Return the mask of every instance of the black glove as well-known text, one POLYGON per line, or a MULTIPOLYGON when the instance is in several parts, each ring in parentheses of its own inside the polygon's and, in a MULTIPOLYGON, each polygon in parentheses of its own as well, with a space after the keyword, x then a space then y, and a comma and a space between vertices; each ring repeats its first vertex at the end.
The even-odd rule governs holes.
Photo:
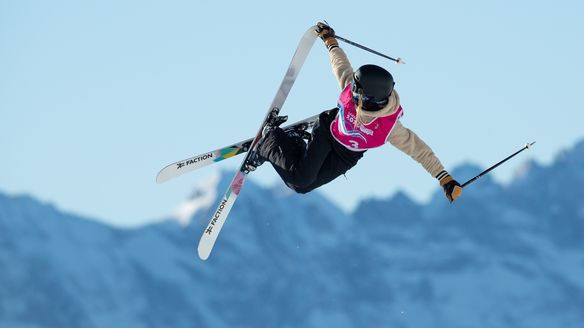
POLYGON ((338 42, 335 37, 335 33, 333 29, 325 23, 321 22, 318 22, 316 26, 315 32, 319 38, 320 37, 323 40, 326 46, 329 51, 335 47, 338 47, 338 42))
POLYGON ((440 182, 441 187, 442 185, 444 191, 447 198, 451 203, 457 199, 461 194, 463 189, 462 188, 460 184, 455 180, 447 173, 439 180, 440 182))

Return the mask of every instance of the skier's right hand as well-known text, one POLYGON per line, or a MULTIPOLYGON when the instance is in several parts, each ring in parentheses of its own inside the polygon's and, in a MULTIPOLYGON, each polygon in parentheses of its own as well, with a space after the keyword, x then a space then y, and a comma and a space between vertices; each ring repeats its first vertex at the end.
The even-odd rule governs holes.
POLYGON ((449 201, 451 203, 457 199, 462 193, 462 189, 461 185, 448 174, 445 177, 440 180, 440 184, 443 188, 446 197, 449 201))
POLYGON ((324 42, 326 46, 329 51, 334 47, 338 47, 338 43, 335 37, 335 33, 333 29, 325 23, 321 22, 318 22, 316 26, 315 32, 317 36, 321 38, 324 42))

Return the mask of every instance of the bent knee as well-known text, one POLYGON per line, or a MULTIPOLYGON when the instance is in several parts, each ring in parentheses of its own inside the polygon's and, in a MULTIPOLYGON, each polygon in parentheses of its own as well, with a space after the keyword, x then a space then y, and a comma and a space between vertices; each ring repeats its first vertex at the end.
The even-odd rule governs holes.
POLYGON ((295 192, 299 194, 305 194, 315 189, 310 186, 307 186, 287 184, 287 186, 295 192))

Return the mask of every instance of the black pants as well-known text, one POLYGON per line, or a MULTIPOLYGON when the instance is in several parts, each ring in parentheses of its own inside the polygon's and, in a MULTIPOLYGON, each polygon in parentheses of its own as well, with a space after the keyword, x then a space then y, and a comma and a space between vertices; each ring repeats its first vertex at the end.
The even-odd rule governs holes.
POLYGON ((364 152, 352 152, 340 144, 331 136, 330 125, 339 111, 335 108, 321 113, 317 122, 313 128, 311 141, 307 144, 303 139, 288 134, 279 128, 273 130, 266 135, 259 149, 259 154, 272 164, 274 168, 288 187, 299 193, 307 193, 327 183, 344 174, 351 168, 357 164, 358 160, 362 157, 364 152))

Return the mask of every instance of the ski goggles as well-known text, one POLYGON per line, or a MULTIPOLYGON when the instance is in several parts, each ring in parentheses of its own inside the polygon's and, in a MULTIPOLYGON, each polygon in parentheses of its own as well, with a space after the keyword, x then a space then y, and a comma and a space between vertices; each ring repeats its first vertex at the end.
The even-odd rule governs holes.
POLYGON ((375 99, 374 97, 370 97, 365 95, 361 95, 357 93, 353 93, 353 100, 358 103, 359 97, 361 97, 364 103, 368 103, 377 105, 378 106, 384 106, 388 103, 388 99, 387 98, 379 100, 375 99))
POLYGON ((363 95, 358 92, 362 89, 360 86, 357 81, 353 81, 351 88, 353 100, 358 103, 360 97, 366 105, 370 105, 368 106, 364 106, 365 108, 369 107, 373 108, 373 107, 377 106, 380 108, 386 105, 387 105, 389 99, 388 98, 378 99, 363 94, 363 95))

